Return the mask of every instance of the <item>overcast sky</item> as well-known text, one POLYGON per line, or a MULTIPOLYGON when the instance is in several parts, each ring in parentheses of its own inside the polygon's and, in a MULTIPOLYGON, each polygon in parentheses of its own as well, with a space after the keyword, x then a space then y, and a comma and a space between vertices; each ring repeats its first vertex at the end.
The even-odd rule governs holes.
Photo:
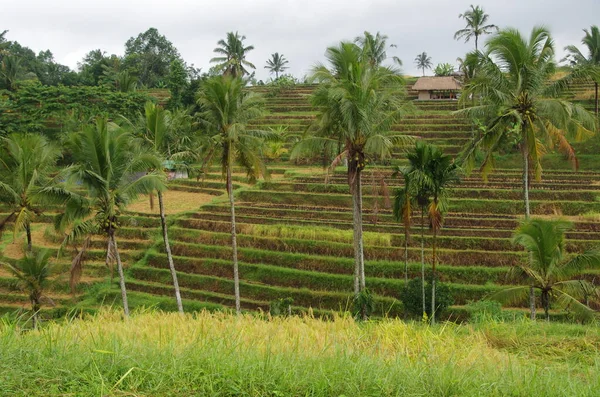
MULTIPOLYGON (((333 1, 299 0, 142 0, 58 0, 28 1, 0 0, 0 32, 8 28, 7 39, 17 41, 35 51, 50 49, 58 62, 74 68, 88 51, 99 48, 110 54, 123 55, 125 41, 154 26, 175 45, 185 61, 207 71, 217 41, 229 31, 238 31, 247 37, 245 43, 256 46, 246 58, 257 66, 257 79, 269 78, 264 66, 271 53, 282 52, 289 61, 289 72, 298 77, 304 76, 316 62, 323 61, 325 48, 344 40, 350 40, 367 30, 373 33, 378 31, 389 36, 388 43, 398 45, 388 50, 388 56, 397 56, 403 61, 405 74, 419 74, 414 65, 414 59, 418 53, 425 51, 431 56, 434 64, 445 62, 456 64, 456 59, 474 47, 474 42, 453 41, 454 32, 464 27, 463 20, 457 17, 474 2, 467 0, 337 0, 333 1)), ((582 29, 600 23, 600 0, 481 0, 476 2, 490 15, 490 22, 501 27, 515 27, 528 33, 535 24, 543 24, 551 30, 560 56, 565 45, 579 44, 583 35, 582 29)))

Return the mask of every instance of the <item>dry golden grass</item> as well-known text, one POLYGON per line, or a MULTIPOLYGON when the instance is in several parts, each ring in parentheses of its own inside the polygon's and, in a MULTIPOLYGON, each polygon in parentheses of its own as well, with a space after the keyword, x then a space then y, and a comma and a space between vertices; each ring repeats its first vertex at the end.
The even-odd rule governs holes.
MULTIPOLYGON (((7 232, 7 235, 4 240, 4 246, 0 245, 0 255, 13 259, 18 259, 22 258, 24 251, 23 251, 26 241, 26 236, 24 232, 18 233, 14 240, 12 232, 7 232)), ((58 244, 53 242, 47 241, 44 236, 46 228, 51 227, 47 224, 39 223, 34 223, 32 226, 32 237, 33 245, 37 247, 41 247, 54 248, 58 247, 58 244)))
MULTIPOLYGON (((196 209, 203 205, 212 201, 216 197, 208 194, 179 191, 166 191, 163 195, 163 199, 165 206, 165 214, 175 214, 196 209)), ((141 198, 127 207, 129 211, 144 213, 158 214, 159 212, 157 197, 154 197, 154 209, 150 209, 150 201, 148 196, 142 196, 141 198)))

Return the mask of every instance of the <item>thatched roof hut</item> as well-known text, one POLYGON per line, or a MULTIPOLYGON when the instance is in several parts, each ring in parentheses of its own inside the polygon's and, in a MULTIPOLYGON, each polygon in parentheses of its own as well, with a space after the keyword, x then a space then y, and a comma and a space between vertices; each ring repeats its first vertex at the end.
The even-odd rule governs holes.
POLYGON ((412 90, 418 91, 418 100, 443 99, 455 99, 457 94, 462 88, 461 83, 452 76, 442 76, 438 77, 423 77, 419 78, 412 88, 412 90))

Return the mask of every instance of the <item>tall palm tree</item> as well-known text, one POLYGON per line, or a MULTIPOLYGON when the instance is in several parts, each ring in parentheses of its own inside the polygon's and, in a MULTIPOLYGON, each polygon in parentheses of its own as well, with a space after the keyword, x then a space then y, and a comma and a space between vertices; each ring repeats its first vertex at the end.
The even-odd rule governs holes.
POLYGON ((278 52, 274 52, 276 53, 271 54, 271 59, 268 59, 265 68, 269 69, 270 73, 276 73, 276 81, 279 77, 279 73, 284 71, 289 68, 285 65, 289 63, 287 59, 286 59, 282 53, 281 56, 278 52))
MULTIPOLYGON (((150 101, 148 101, 145 106, 144 114, 140 118, 138 126, 142 138, 145 144, 150 150, 154 151, 161 160, 169 159, 173 153, 172 151, 176 146, 176 124, 173 120, 169 111, 165 110, 161 106, 150 101)), ((180 313, 183 313, 183 308, 180 290, 168 236, 168 230, 164 206, 164 201, 162 191, 158 189, 157 193, 164 246, 170 271, 172 276, 177 306, 180 313)))
POLYGON ((498 31, 498 26, 491 24, 487 24, 489 17, 480 6, 475 6, 471 5, 470 9, 459 15, 459 18, 463 18, 466 22, 466 28, 457 31, 454 36, 455 40, 463 39, 463 37, 467 43, 473 36, 475 40, 475 51, 478 51, 478 40, 481 35, 494 33, 498 31))
POLYGON ((362 188, 361 175, 369 161, 390 157, 393 149, 412 141, 411 137, 390 131, 393 124, 412 109, 409 103, 403 100, 404 82, 397 69, 389 67, 375 67, 370 64, 362 49, 353 43, 343 42, 338 46, 328 48, 326 53, 331 69, 319 64, 313 69, 311 80, 321 83, 312 96, 312 103, 318 110, 317 118, 307 136, 293 148, 292 157, 297 158, 305 154, 323 153, 323 147, 336 148, 341 143, 341 151, 331 165, 332 169, 345 158, 348 160, 348 183, 352 193, 355 265, 354 289, 357 297, 365 288, 362 222, 362 188))
MULTIPOLYGON (((55 226, 60 230, 72 229, 64 242, 72 241, 79 237, 100 234, 107 237, 107 256, 116 259, 125 316, 129 316, 129 310, 123 268, 116 239, 122 214, 126 207, 141 194, 149 194, 155 191, 164 189, 164 175, 160 174, 161 163, 155 153, 143 150, 130 132, 109 122, 104 118, 99 117, 93 125, 86 126, 80 131, 69 137, 66 143, 75 163, 66 170, 68 181, 76 184, 87 190, 85 195, 72 198, 67 204, 65 212, 59 215, 55 221, 55 226)), ((72 278, 77 278, 81 273, 80 265, 72 267, 72 278)))
POLYGON ((7 55, 2 57, 2 61, 0 64, 0 81, 5 89, 10 91, 14 91, 17 87, 17 82, 21 73, 21 58, 13 55, 7 55))
POLYGON ((436 266, 437 262, 436 253, 436 238, 443 224, 443 217, 448 207, 448 186, 459 181, 459 168, 450 155, 444 155, 441 149, 433 145, 430 150, 430 155, 426 164, 426 171, 431 197, 428 210, 429 221, 432 232, 432 288, 431 311, 431 322, 435 324, 435 320, 436 266))
POLYGON ((426 52, 422 52, 420 55, 419 53, 415 59, 415 62, 417 66, 417 68, 422 69, 423 75, 424 77, 425 75, 425 69, 431 69, 433 64, 432 63, 432 58, 428 56, 426 52))
MULTIPOLYGON (((533 173, 537 180, 541 179, 541 159, 546 150, 545 144, 551 148, 558 148, 577 168, 577 157, 568 140, 581 140, 592 135, 596 129, 596 119, 582 107, 558 97, 565 85, 564 80, 547 85, 555 71, 554 45, 549 31, 542 27, 534 27, 528 40, 516 29, 503 29, 486 43, 486 52, 482 56, 477 76, 469 81, 462 92, 461 101, 467 108, 458 112, 486 122, 486 132, 469 144, 461 154, 461 160, 467 172, 474 167, 476 148, 485 149, 485 156, 481 169, 484 180, 494 167, 494 154, 500 145, 510 134, 517 134, 523 161, 523 197, 526 220, 530 215, 529 190, 529 176, 533 173), (471 98, 480 98, 480 103, 473 105, 471 98)), ((531 318, 535 318, 535 302, 534 287, 530 286, 531 318)))
POLYGON ((585 28, 584 31, 585 35, 582 40, 582 44, 587 48, 588 52, 587 58, 576 46, 572 45, 565 47, 565 49, 568 53, 567 59, 569 59, 574 66, 582 70, 584 74, 593 78, 595 89, 595 113, 597 117, 599 113, 598 92, 598 87, 600 79, 600 31, 598 26, 592 26, 589 31, 585 28))
POLYGON ((240 298, 234 196, 232 181, 232 169, 235 163, 241 165, 247 172, 250 179, 254 180, 261 176, 267 178, 268 174, 261 157, 261 148, 265 140, 274 137, 270 132, 250 130, 247 127, 248 122, 263 114, 263 103, 258 96, 245 90, 244 83, 240 77, 234 77, 230 75, 212 77, 204 83, 200 89, 198 103, 203 109, 199 116, 203 127, 207 133, 211 135, 211 140, 206 150, 206 163, 210 164, 215 155, 219 158, 223 176, 226 180, 227 191, 230 203, 231 224, 232 253, 234 276, 234 288, 236 312, 240 313, 241 309, 240 298))
POLYGON ((228 32, 225 40, 218 40, 218 46, 212 51, 221 55, 213 58, 209 61, 212 63, 217 63, 216 68, 234 77, 241 77, 249 73, 245 66, 253 69, 257 68, 252 63, 246 60, 246 56, 248 52, 254 49, 254 46, 244 46, 243 42, 246 38, 245 36, 241 36, 236 32, 228 32))
POLYGON ((529 191, 529 174, 534 173, 537 179, 541 178, 541 158, 545 151, 544 144, 562 151, 576 166, 577 160, 569 140, 581 140, 593 134, 596 128, 594 116, 580 106, 559 98, 562 82, 546 85, 555 70, 553 41, 550 34, 545 28, 535 26, 528 41, 517 29, 504 29, 489 40, 486 45, 487 50, 481 62, 479 74, 466 85, 461 100, 466 105, 472 105, 470 98, 480 98, 479 103, 457 112, 482 120, 486 123, 486 132, 469 144, 461 155, 467 171, 473 168, 475 157, 475 148, 485 149, 485 157, 481 169, 484 177, 494 169, 494 154, 508 134, 517 134, 523 161, 523 195, 526 218, 530 216, 529 191))
POLYGON ((58 188, 58 183, 50 176, 60 155, 60 151, 43 136, 34 134, 14 134, 0 139, 0 202, 9 208, 8 216, 0 220, 0 233, 10 221, 14 221, 14 235, 23 230, 26 232, 27 250, 32 251, 31 225, 35 218, 43 213, 46 206, 50 204, 62 204, 69 196, 65 190, 58 188))
MULTIPOLYGON (((565 232, 572 227, 571 223, 561 220, 530 219, 522 223, 516 231, 513 238, 513 242, 525 248, 529 254, 527 263, 520 264, 512 270, 512 274, 527 277, 531 282, 535 289, 541 291, 541 301, 547 320, 549 320, 549 311, 552 300, 559 307, 571 310, 580 317, 589 318, 594 311, 579 301, 585 300, 587 291, 593 290, 594 286, 589 281, 576 279, 586 269, 600 269, 600 251, 594 250, 570 258, 566 252, 565 232)), ((517 286, 507 288, 493 294, 489 298, 510 304, 526 300, 530 286, 517 286)))
POLYGON ((28 294, 32 308, 33 315, 32 316, 33 328, 37 330, 39 323, 39 314, 41 307, 41 302, 45 295, 45 292, 51 281, 52 268, 49 260, 52 253, 48 250, 39 250, 37 253, 27 252, 24 257, 16 262, 15 265, 4 263, 4 265, 18 280, 19 288, 28 294))
POLYGON ((371 32, 365 31, 363 36, 359 36, 355 38, 354 42, 362 48, 371 66, 380 66, 382 62, 387 59, 386 49, 388 36, 378 33, 374 36, 371 32))

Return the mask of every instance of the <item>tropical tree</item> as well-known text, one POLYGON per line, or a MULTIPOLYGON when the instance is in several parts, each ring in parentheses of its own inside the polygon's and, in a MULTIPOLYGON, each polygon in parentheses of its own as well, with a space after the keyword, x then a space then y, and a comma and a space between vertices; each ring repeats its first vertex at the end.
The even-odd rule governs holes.
POLYGON ((448 187, 452 184, 458 182, 460 169, 454 161, 452 156, 443 154, 442 150, 435 146, 431 146, 425 169, 429 192, 431 197, 428 209, 429 224, 432 231, 432 287, 431 310, 431 322, 435 323, 436 302, 435 298, 436 288, 436 266, 437 262, 436 253, 436 238, 443 224, 443 219, 448 207, 448 187))
POLYGON ((14 91, 17 87, 17 82, 22 71, 21 63, 21 59, 19 57, 12 55, 7 55, 2 58, 2 62, 0 64, 0 82, 4 88, 10 91, 14 91))
MULTIPOLYGON (((144 113, 140 118, 138 125, 133 127, 140 132, 146 147, 154 152, 163 161, 171 157, 172 153, 172 148, 176 147, 176 124, 173 120, 169 111, 164 110, 161 106, 150 101, 147 101, 144 113)), ((180 313, 183 313, 183 309, 181 295, 169 241, 167 224, 166 219, 163 194, 160 188, 157 193, 164 246, 170 271, 172 276, 177 306, 180 313)))
POLYGON ((245 90, 244 83, 241 78, 228 74, 221 76, 216 76, 209 79, 200 87, 198 103, 204 109, 199 115, 200 123, 211 138, 205 149, 205 163, 210 165, 215 156, 219 158, 223 177, 226 179, 226 185, 230 203, 232 251, 235 303, 237 314, 241 311, 239 284, 239 273, 238 264, 234 196, 232 180, 232 168, 237 163, 245 169, 250 179, 254 180, 261 176, 267 178, 268 174, 261 157, 261 149, 265 139, 273 138, 273 134, 265 131, 250 130, 247 126, 248 122, 263 114, 263 102, 258 96, 245 90))
POLYGON ((466 105, 472 105, 470 98, 480 98, 479 103, 457 112, 484 121, 486 128, 486 132, 469 144, 461 155, 467 170, 473 169, 477 147, 485 150, 485 156, 481 170, 485 178, 494 169, 494 154, 502 143, 510 136, 516 135, 523 160, 523 197, 526 218, 530 216, 529 191, 529 176, 532 172, 538 180, 542 177, 541 159, 546 150, 545 145, 550 149, 556 148, 564 153, 576 167, 577 159, 568 139, 581 140, 593 134, 596 128, 594 116, 578 105, 567 101, 558 97, 564 82, 560 81, 550 85, 547 84, 555 70, 553 41, 548 30, 535 26, 528 41, 516 29, 506 29, 501 31, 486 43, 487 51, 482 60, 479 74, 466 85, 460 100, 466 105))
POLYGON ((432 65, 432 61, 431 57, 428 56, 426 52, 422 52, 420 55, 419 53, 415 59, 415 62, 417 66, 417 68, 422 69, 423 75, 424 77, 425 75, 425 69, 431 69, 432 65))
POLYGON ((434 72, 435 76, 451 76, 454 72, 454 67, 452 64, 448 63, 440 63, 435 67, 434 72))
POLYGON ((226 74, 228 74, 234 77, 241 77, 249 73, 245 66, 253 69, 257 68, 252 63, 246 60, 246 56, 248 52, 254 49, 254 46, 244 46, 243 42, 246 38, 245 36, 241 36, 236 32, 228 32, 225 40, 218 40, 218 46, 213 51, 213 52, 221 55, 210 60, 211 63, 217 63, 216 68, 226 74))
POLYGON ((36 253, 26 252, 24 257, 16 262, 14 266, 5 262, 4 265, 18 280, 18 285, 20 289, 28 294, 32 309, 33 314, 32 316, 33 328, 37 329, 39 322, 39 314, 41 307, 42 300, 45 296, 45 292, 51 282, 52 267, 49 261, 52 253, 48 250, 40 250, 36 253))
POLYGON ((284 65, 288 64, 288 60, 284 56, 282 53, 281 56, 278 52, 274 52, 276 53, 271 54, 271 59, 267 60, 267 64, 264 68, 269 69, 270 73, 276 73, 276 80, 279 79, 279 73, 284 71, 288 69, 288 67, 284 65))
POLYGON ((43 213, 46 206, 50 204, 62 204, 69 196, 66 191, 58 187, 58 183, 52 178, 51 174, 60 155, 60 151, 43 136, 34 134, 13 134, 4 138, 0 138, 0 202, 8 208, 8 214, 5 218, 0 220, 0 233, 10 221, 14 221, 14 235, 21 231, 26 231, 27 250, 32 251, 32 244, 31 225, 35 218, 43 213))
MULTIPOLYGON (((388 37, 387 35, 380 34, 378 31, 375 37, 372 33, 365 31, 363 36, 357 36, 354 41, 354 43, 360 46, 372 67, 379 66, 387 59, 386 44, 388 37)), ((401 66, 402 62, 396 56, 393 60, 401 66)))
POLYGON ((373 161, 390 157, 393 149, 412 141, 411 137, 391 131, 391 126, 411 109, 410 104, 403 100, 404 84, 398 70, 391 67, 376 67, 372 66, 363 50, 354 43, 342 42, 339 46, 327 48, 326 55, 332 69, 322 65, 317 65, 312 72, 311 80, 321 83, 313 94, 311 101, 318 110, 317 118, 308 134, 293 148, 292 159, 307 154, 321 154, 325 148, 337 148, 340 142, 340 152, 331 165, 332 169, 346 157, 348 163, 348 183, 352 193, 355 265, 354 290, 357 297, 365 290, 365 285, 362 222, 362 173, 369 161, 373 161))
POLYGON ((597 117, 599 113, 598 94, 598 87, 600 79, 600 31, 598 26, 592 26, 589 31, 585 28, 584 31, 585 35, 582 40, 582 44, 587 48, 588 56, 586 57, 576 46, 572 45, 565 47, 565 49, 568 53, 567 57, 576 68, 581 69, 579 72, 593 78, 595 89, 595 113, 597 117))
MULTIPOLYGON (((107 239, 107 262, 111 257, 116 259, 125 316, 129 316, 129 310, 123 269, 116 238, 121 222, 121 217, 128 204, 142 194, 149 194, 155 191, 164 189, 164 175, 160 172, 161 162, 155 153, 140 149, 139 143, 129 131, 109 122, 104 118, 99 117, 93 125, 85 126, 82 130, 71 135, 65 143, 73 158, 73 165, 66 170, 67 180, 86 190, 85 195, 73 197, 67 203, 65 212, 58 215, 55 221, 56 228, 61 231, 70 230, 65 240, 65 244, 81 237, 88 237, 93 234, 104 235, 107 239)), ((81 263, 74 263, 71 270, 72 285, 81 274, 81 263)))
MULTIPOLYGON (((572 228, 572 224, 563 220, 530 219, 523 222, 516 231, 513 237, 513 242, 523 247, 529 253, 527 262, 518 265, 512 270, 512 274, 521 277, 526 277, 541 294, 541 301, 547 320, 549 320, 549 310, 552 303, 563 309, 568 309, 581 318, 590 318, 594 311, 580 301, 585 299, 588 291, 596 289, 591 283, 582 279, 576 279, 584 270, 600 268, 600 251, 594 250, 572 257, 567 256, 565 232, 572 228)), ((506 288, 491 295, 490 298, 509 304, 525 301, 528 295, 530 286, 525 285, 506 288)))
MULTIPOLYGON (((457 112, 485 122, 486 131, 470 143, 461 154, 461 160, 467 172, 474 167, 477 148, 481 148, 486 152, 481 168, 484 180, 494 168, 494 154, 503 143, 515 135, 523 158, 523 197, 526 220, 530 215, 529 190, 529 174, 534 174, 536 179, 541 180, 541 158, 548 148, 561 150, 576 168, 578 159, 568 140, 581 140, 592 135, 596 128, 596 119, 581 106, 562 99, 558 96, 566 86, 565 79, 547 85, 555 71, 554 46, 550 33, 544 27, 534 27, 528 40, 516 29, 503 29, 486 43, 486 52, 482 58, 477 76, 469 81, 462 92, 461 101, 467 108, 457 112), (471 98, 480 98, 480 103, 473 105, 471 98)), ((531 288, 531 319, 535 318, 535 298, 533 285, 531 288)))
POLYGON ((455 40, 463 39, 463 37, 467 43, 471 38, 475 38, 475 50, 478 51, 478 40, 481 35, 488 34, 498 31, 498 26, 491 24, 487 24, 489 17, 480 6, 475 6, 471 5, 470 9, 459 15, 459 18, 463 18, 465 20, 466 24, 465 28, 457 31, 454 36, 455 40))

